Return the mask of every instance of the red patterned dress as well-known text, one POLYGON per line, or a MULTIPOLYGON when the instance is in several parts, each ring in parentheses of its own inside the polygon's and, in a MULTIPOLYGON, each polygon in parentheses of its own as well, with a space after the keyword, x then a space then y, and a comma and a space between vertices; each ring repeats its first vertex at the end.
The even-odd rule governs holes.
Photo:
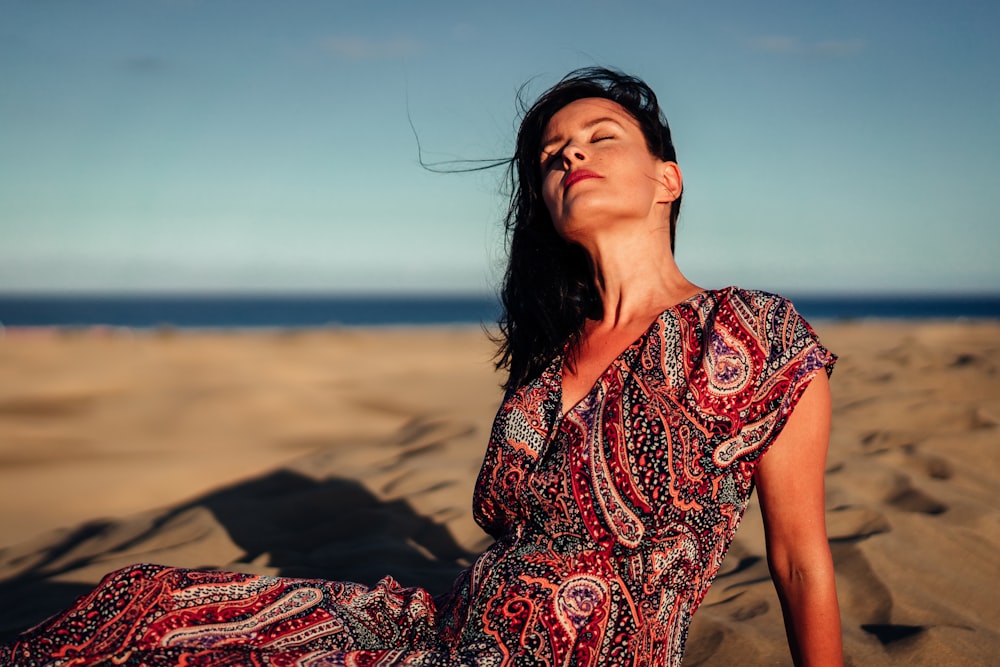
POLYGON ((287 666, 380 665, 680 665, 689 623, 722 562, 751 494, 756 463, 779 432, 810 379, 822 369, 829 373, 835 360, 787 300, 761 292, 728 288, 703 292, 667 310, 605 370, 588 395, 563 416, 561 390, 562 357, 554 359, 542 375, 506 397, 497 415, 475 491, 474 517, 497 541, 461 576, 448 596, 435 600, 422 588, 403 588, 387 577, 371 588, 348 583, 137 565, 112 574, 75 606, 0 649, 0 665, 264 665, 287 666))

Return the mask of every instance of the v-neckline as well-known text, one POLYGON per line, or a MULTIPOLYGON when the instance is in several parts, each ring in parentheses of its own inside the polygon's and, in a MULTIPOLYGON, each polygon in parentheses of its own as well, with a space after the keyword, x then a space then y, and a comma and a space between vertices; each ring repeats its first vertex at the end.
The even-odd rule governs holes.
POLYGON ((556 402, 559 410, 558 417, 558 424, 563 421, 583 403, 592 396, 605 378, 630 350, 641 346, 646 340, 655 326, 662 322, 666 313, 675 313, 679 307, 691 303, 700 298, 715 294, 718 290, 704 289, 676 303, 660 312, 650 323, 639 336, 624 348, 605 368, 596 378, 586 393, 572 405, 567 408, 564 403, 563 396, 563 379, 566 354, 569 342, 564 343, 562 351, 558 358, 558 362, 555 369, 556 375, 555 386, 559 395, 556 402))

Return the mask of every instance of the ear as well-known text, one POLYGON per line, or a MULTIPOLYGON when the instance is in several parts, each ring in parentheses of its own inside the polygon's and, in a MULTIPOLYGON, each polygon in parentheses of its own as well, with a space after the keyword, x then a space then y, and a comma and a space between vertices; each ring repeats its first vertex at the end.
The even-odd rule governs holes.
POLYGON ((664 198, 661 203, 669 203, 675 201, 681 194, 683 187, 683 178, 679 166, 674 162, 670 161, 660 162, 660 182, 664 192, 664 198))

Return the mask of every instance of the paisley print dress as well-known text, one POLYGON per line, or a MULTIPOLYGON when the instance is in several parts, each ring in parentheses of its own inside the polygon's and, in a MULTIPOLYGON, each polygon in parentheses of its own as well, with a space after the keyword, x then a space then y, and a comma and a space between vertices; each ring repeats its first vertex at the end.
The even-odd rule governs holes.
POLYGON ((403 588, 387 577, 371 588, 357 584, 139 565, 113 573, 76 605, 0 649, 0 664, 35 665, 255 665, 298 666, 357 665, 680 665, 689 623, 719 568, 752 492, 755 465, 779 433, 811 377, 831 370, 835 360, 788 301, 774 295, 734 287, 700 293, 666 311, 604 371, 587 396, 563 414, 561 390, 562 356, 555 358, 539 377, 505 397, 494 424, 474 496, 475 520, 497 539, 442 598, 434 599, 422 588, 403 588))

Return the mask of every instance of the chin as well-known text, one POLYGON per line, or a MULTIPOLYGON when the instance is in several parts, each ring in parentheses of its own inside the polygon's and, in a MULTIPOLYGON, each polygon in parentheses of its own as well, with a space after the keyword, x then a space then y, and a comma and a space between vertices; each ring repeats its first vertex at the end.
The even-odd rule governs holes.
POLYGON ((576 243, 581 243, 586 239, 591 237, 601 230, 611 228, 622 223, 623 220, 627 219, 621 210, 611 210, 607 207, 587 206, 585 211, 581 212, 579 208, 569 215, 564 215, 562 219, 553 222, 556 232, 563 238, 569 242, 576 243))

